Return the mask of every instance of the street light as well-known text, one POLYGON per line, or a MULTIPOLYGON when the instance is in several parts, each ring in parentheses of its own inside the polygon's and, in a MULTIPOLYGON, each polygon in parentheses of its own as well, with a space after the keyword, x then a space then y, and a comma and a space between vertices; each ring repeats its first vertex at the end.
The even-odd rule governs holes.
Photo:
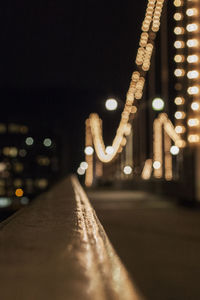
POLYGON ((155 98, 154 100, 153 98, 152 105, 153 110, 158 111, 159 111, 163 110, 164 106, 164 101, 160 98, 155 98))
POLYGON ((105 103, 105 106, 107 110, 112 111, 116 110, 118 106, 118 103, 115 99, 111 98, 112 99, 107 99, 105 103))

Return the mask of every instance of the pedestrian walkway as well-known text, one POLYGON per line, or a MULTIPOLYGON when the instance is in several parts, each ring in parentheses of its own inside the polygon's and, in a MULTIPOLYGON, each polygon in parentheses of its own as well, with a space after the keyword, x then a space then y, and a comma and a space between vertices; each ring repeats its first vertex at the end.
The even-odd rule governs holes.
POLYGON ((200 274, 200 209, 191 209, 178 206, 172 199, 163 198, 150 194, 138 191, 101 191, 97 192, 91 191, 88 194, 99 218, 105 229, 111 242, 141 291, 148 300, 195 300, 200 299, 200 286, 199 282, 200 274))

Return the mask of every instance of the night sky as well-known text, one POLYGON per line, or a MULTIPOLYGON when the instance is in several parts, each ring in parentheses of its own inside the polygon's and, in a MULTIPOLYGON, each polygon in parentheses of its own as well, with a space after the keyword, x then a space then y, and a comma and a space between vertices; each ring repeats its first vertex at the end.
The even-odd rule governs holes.
POLYGON ((131 73, 135 67, 134 62, 138 43, 141 24, 145 11, 146 0, 135 1, 131 0, 121 1, 67 1, 53 0, 45 1, 41 0, 31 1, 23 0, 15 1, 7 0, 0 4, 1 32, 0 78, 1 114, 2 120, 21 120, 38 126, 57 127, 63 132, 65 132, 70 144, 75 145, 70 147, 73 159, 77 159, 83 149, 84 133, 84 121, 91 111, 97 111, 107 123, 111 125, 111 119, 117 121, 120 113, 108 115, 104 110, 103 102, 106 97, 114 96, 123 102, 129 84, 131 73))

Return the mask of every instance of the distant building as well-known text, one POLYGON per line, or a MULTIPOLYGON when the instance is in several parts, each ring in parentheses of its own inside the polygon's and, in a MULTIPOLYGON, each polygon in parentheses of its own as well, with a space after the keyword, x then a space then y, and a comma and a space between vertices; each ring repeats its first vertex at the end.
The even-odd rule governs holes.
POLYGON ((32 129, 25 125, 14 123, 0 123, 0 208, 9 205, 11 200, 14 207, 17 206, 26 204, 33 198, 40 193, 44 191, 55 182, 58 177, 62 175, 61 164, 62 157, 61 146, 61 141, 58 136, 46 132, 41 127, 40 131, 32 129))

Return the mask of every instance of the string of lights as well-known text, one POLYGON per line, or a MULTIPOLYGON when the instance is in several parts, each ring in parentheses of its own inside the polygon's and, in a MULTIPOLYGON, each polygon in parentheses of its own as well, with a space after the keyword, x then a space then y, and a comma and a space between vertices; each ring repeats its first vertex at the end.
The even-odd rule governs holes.
POLYGON ((134 71, 132 75, 131 80, 128 91, 126 97, 125 105, 123 111, 121 115, 121 119, 114 139, 112 145, 113 152, 106 153, 106 151, 102 135, 102 126, 101 121, 98 115, 93 113, 89 117, 89 125, 91 129, 92 140, 87 137, 88 131, 86 131, 86 135, 87 145, 85 150, 86 156, 86 161, 88 160, 87 156, 93 154, 92 151, 86 151, 94 146, 97 156, 99 160, 105 163, 111 162, 115 158, 117 154, 121 152, 123 148, 126 144, 126 136, 130 133, 131 124, 129 123, 130 115, 136 113, 137 111, 136 107, 133 105, 134 99, 141 99, 142 97, 145 80, 145 73, 149 70, 150 66, 150 62, 153 50, 154 45, 153 44, 156 36, 156 32, 159 30, 160 24, 160 19, 162 11, 163 4, 165 0, 149 0, 147 6, 146 12, 144 20, 142 24, 142 31, 139 43, 139 47, 137 53, 136 60, 136 64, 138 68, 138 71, 134 71))

